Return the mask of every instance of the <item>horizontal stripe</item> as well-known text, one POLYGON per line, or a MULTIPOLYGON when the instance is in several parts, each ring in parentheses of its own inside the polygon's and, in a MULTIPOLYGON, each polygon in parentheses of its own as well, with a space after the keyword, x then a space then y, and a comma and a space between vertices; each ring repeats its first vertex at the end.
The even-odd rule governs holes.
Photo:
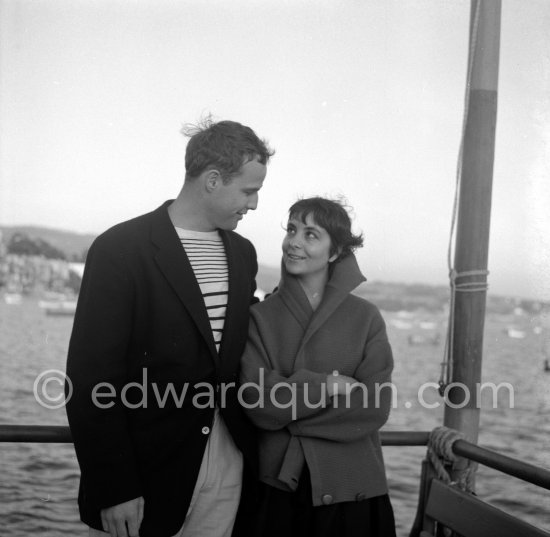
POLYGON ((195 266, 207 265, 218 266, 227 266, 227 263, 225 261, 225 256, 222 255, 217 258, 215 257, 208 257, 202 256, 198 257, 188 256, 190 262, 195 266))
POLYGON ((219 291, 215 291, 203 293, 203 297, 207 298, 208 297, 214 296, 227 295, 228 293, 228 291, 221 290, 219 291))
POLYGON ((220 274, 224 275, 222 274, 228 275, 228 270, 226 266, 213 266, 215 267, 209 266, 202 266, 198 267, 193 267, 195 272, 202 274, 210 272, 215 274, 219 276, 220 274))
POLYGON ((225 259, 225 255, 215 256, 198 256, 188 255, 189 262, 194 266, 199 267, 205 265, 211 265, 215 267, 224 266, 228 267, 225 259))
POLYGON ((225 253, 223 249, 218 250, 220 251, 202 250, 190 250, 186 249, 186 252, 189 257, 194 258, 204 257, 206 258, 210 257, 214 259, 225 258, 225 253))
POLYGON ((227 300, 222 300, 220 296, 207 296, 209 297, 204 297, 205 305, 207 307, 212 306, 216 306, 218 307, 227 305, 227 300))
POLYGON ((217 316, 223 314, 220 312, 224 312, 226 310, 226 306, 214 305, 206 307, 208 315, 217 316))
POLYGON ((183 245, 187 254, 195 256, 198 254, 207 255, 212 255, 214 256, 225 253, 223 246, 219 248, 208 248, 190 247, 184 244, 183 245))
POLYGON ((219 283, 214 283, 208 282, 202 285, 205 286, 210 286, 209 289, 201 289, 202 294, 204 299, 216 299, 216 297, 219 297, 218 300, 224 300, 227 302, 228 291, 221 290, 213 291, 211 285, 222 285, 219 283))
POLYGON ((228 273, 227 265, 219 264, 215 264, 211 262, 204 263, 198 264, 194 264, 192 261, 190 264, 194 270, 199 272, 210 271, 216 273, 228 273))
POLYGON ((223 262, 217 262, 212 260, 208 260, 194 261, 191 259, 189 259, 190 263, 195 270, 205 269, 218 270, 216 271, 224 270, 228 270, 227 264, 223 262))
POLYGON ((221 239, 217 240, 205 240, 193 239, 181 238, 180 236, 180 241, 185 244, 188 244, 192 246, 223 246, 223 242, 221 239))
POLYGON ((215 248, 223 247, 223 241, 219 240, 219 241, 210 240, 206 241, 201 241, 189 239, 181 238, 180 236, 180 240, 182 244, 192 247, 196 247, 196 248, 200 247, 215 248))
POLYGON ((229 279, 227 259, 223 242, 218 232, 198 232, 176 228, 179 237, 193 271, 202 294, 217 352, 222 339, 227 307, 229 279))
POLYGON ((206 247, 193 245, 189 245, 182 242, 183 245, 187 252, 194 253, 198 252, 215 253, 224 252, 224 248, 223 245, 217 246, 210 246, 206 247))

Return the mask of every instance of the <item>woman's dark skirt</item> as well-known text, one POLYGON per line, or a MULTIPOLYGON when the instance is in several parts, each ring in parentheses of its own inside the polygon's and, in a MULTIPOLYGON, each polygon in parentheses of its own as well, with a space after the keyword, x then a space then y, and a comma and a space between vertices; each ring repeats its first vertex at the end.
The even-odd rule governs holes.
POLYGON ((265 484, 262 485, 260 504, 255 523, 255 537, 395 537, 395 524, 392 506, 388 494, 359 501, 338 503, 325 506, 313 506, 309 471, 305 468, 302 474, 296 492, 286 492, 265 484))

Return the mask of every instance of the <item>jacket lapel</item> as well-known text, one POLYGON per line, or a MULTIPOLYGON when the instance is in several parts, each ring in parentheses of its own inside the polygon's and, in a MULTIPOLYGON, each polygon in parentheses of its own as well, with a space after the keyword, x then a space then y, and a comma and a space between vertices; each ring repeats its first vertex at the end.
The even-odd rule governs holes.
POLYGON ((219 230, 224 246, 228 268, 228 299, 223 332, 219 355, 220 355, 222 366, 229 366, 229 361, 231 357, 230 350, 237 330, 248 330, 248 325, 242 322, 242 309, 246 314, 248 311, 249 297, 243 294, 247 288, 245 280, 247 272, 243 266, 243 258, 238 253, 235 242, 230 233, 223 230, 219 230))
POLYGON ((216 350, 208 317, 203 298, 192 268, 174 227, 168 215, 167 208, 172 201, 168 201, 153 213, 151 239, 158 249, 155 255, 155 260, 159 268, 190 315, 208 346, 215 363, 219 366, 219 358, 216 350))

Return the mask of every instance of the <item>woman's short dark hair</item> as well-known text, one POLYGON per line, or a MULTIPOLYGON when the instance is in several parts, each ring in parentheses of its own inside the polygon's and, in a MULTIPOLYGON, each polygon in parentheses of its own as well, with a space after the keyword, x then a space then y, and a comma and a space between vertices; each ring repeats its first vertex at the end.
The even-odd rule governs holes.
POLYGON ((259 138, 252 129, 237 122, 231 121, 225 121, 213 122, 212 118, 208 117, 195 125, 188 124, 183 127, 181 131, 184 135, 190 137, 186 150, 185 161, 186 172, 185 179, 194 179, 208 169, 218 169, 225 183, 229 182, 233 174, 239 171, 243 165, 256 158, 261 164, 267 164, 268 160, 275 153, 269 147, 266 141, 259 138))
POLYGON ((352 253, 355 249, 363 246, 363 234, 353 235, 351 228, 351 219, 346 209, 346 205, 341 201, 318 197, 311 197, 298 200, 289 208, 289 218, 299 218, 305 225, 307 216, 311 215, 316 224, 325 229, 328 233, 331 239, 331 255, 341 250, 339 259, 343 258, 352 253))

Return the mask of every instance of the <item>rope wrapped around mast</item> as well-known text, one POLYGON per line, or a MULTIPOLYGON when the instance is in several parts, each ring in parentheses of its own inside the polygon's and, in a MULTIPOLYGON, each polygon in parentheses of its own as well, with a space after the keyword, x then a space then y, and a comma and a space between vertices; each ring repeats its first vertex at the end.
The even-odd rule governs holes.
POLYGON ((439 382, 439 392, 443 397, 445 388, 450 384, 452 371, 453 355, 455 298, 457 292, 486 292, 488 288, 487 276, 489 275, 489 270, 474 270, 458 272, 453 268, 450 268, 449 275, 451 291, 450 296, 449 315, 447 335, 445 342, 444 358, 441 364, 441 370, 439 382), (477 281, 459 282, 457 284, 457 280, 464 277, 477 277, 481 278, 477 281))
POLYGON ((468 460, 466 466, 456 464, 460 461, 462 464, 464 459, 457 457, 452 450, 452 446, 455 441, 461 439, 465 439, 464 435, 458 431, 440 425, 431 431, 428 442, 427 458, 434 468, 438 478, 445 483, 457 485, 461 489, 467 492, 473 492, 473 473, 474 467, 472 462, 468 460), (456 478, 452 480, 445 465, 450 466, 456 478))

